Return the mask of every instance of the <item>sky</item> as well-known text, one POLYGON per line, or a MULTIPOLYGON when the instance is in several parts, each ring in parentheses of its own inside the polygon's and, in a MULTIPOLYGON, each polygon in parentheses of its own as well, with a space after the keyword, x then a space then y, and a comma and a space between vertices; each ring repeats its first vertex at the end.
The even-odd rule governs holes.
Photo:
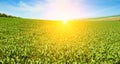
POLYGON ((119 15, 120 13, 120 0, 0 0, 0 13, 5 13, 7 14, 16 16, 26 18, 43 19, 62 20, 61 19, 65 20, 63 19, 73 19, 84 18, 99 17, 106 16, 119 15))

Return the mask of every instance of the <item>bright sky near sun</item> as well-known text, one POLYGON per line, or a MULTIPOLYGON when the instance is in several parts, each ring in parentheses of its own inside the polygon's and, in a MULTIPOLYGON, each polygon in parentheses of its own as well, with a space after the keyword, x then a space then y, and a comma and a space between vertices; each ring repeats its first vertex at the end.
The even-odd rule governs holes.
POLYGON ((116 15, 120 14, 120 0, 0 0, 0 12, 2 13, 6 13, 12 15, 28 18, 32 18, 47 19, 55 19, 53 20, 62 19, 64 20, 69 19, 81 18, 94 17, 99 17, 103 16, 116 15))

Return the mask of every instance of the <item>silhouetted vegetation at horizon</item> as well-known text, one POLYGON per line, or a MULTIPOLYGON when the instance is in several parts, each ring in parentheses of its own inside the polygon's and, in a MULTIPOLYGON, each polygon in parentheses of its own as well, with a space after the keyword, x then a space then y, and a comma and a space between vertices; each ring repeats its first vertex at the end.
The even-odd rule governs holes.
POLYGON ((18 17, 10 15, 4 13, 0 13, 0 17, 4 17, 11 18, 18 18, 18 17))

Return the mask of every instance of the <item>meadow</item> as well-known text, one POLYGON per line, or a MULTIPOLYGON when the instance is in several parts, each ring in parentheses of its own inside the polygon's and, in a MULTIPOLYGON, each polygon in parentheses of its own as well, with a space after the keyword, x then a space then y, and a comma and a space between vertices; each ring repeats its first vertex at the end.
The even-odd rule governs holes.
POLYGON ((26 19, 18 18, 8 18, 0 17, 0 64, 120 64, 120 22, 119 20, 115 20, 109 21, 111 20, 99 21, 78 21, 80 20, 74 21, 70 21, 66 24, 64 24, 60 21, 39 20, 26 19))

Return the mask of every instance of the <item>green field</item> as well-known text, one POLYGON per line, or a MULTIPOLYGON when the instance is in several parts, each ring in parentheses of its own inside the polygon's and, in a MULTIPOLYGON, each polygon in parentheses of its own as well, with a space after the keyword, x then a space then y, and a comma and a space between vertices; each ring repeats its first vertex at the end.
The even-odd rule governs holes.
POLYGON ((63 23, 59 21, 53 22, 53 21, 33 20, 29 19, 13 18, 7 18, 1 17, 0 20, 0 64, 45 64, 120 64, 120 22, 119 20, 109 21, 111 20, 105 21, 71 21, 66 24, 63 24, 63 23))

